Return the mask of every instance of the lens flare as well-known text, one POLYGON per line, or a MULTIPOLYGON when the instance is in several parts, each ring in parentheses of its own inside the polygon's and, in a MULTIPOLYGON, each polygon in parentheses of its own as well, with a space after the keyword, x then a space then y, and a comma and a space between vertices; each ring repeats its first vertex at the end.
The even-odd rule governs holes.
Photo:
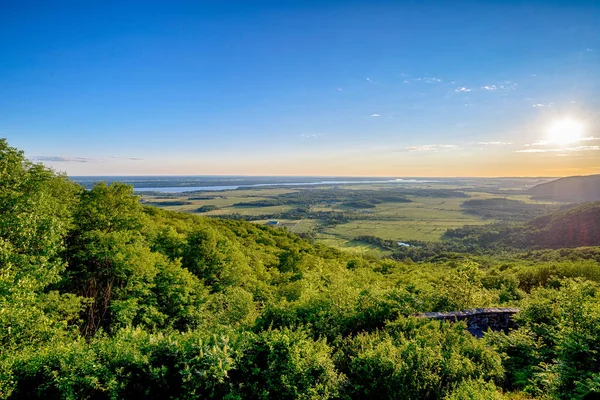
POLYGON ((554 144, 563 145, 577 142, 583 138, 584 128, 582 123, 576 120, 569 118, 554 121, 550 126, 548 130, 548 142, 554 144))

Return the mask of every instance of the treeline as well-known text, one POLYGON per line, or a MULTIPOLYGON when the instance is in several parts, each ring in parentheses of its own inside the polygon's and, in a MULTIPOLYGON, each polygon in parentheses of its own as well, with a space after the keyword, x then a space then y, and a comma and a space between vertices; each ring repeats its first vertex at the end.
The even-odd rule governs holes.
POLYGON ((196 209, 196 212, 202 213, 207 212, 214 211, 219 209, 219 207, 215 205, 204 205, 196 209))
POLYGON ((270 198, 249 202, 240 202, 232 205, 236 207, 266 207, 288 205, 307 207, 315 205, 337 205, 356 208, 371 208, 378 204, 385 202, 412 202, 405 195, 393 190, 354 190, 332 189, 305 189, 299 191, 281 194, 270 198))
POLYGON ((142 201, 143 205, 154 206, 162 207, 173 206, 178 206, 189 205, 193 204, 193 203, 189 201, 175 200, 167 200, 163 201, 142 201))
POLYGON ((133 398, 238 399, 359 399, 374 398, 438 399, 583 398, 597 393, 600 370, 600 324, 598 263, 595 258, 571 260, 564 258, 548 261, 482 256, 475 260, 469 255, 433 262, 421 262, 367 259, 309 242, 285 231, 239 221, 205 218, 141 205, 130 186, 98 184, 87 191, 57 173, 26 160, 22 153, 1 140, 0 149, 0 398, 129 399, 133 398), (519 329, 508 333, 488 333, 482 340, 471 336, 462 324, 443 323, 410 316, 415 313, 510 305, 520 307, 519 329))

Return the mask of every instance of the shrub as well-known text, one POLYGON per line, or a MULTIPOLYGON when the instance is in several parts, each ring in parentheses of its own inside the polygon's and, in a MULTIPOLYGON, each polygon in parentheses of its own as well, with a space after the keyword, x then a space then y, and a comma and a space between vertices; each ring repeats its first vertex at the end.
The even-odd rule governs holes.
POLYGON ((344 378, 335 369, 331 356, 331 350, 324 340, 313 341, 303 330, 282 329, 264 331, 256 335, 250 335, 245 344, 245 349, 239 362, 237 374, 238 384, 238 394, 244 398, 268 399, 272 398, 283 399, 326 399, 336 397, 344 378))
POLYGON ((361 334, 347 340, 344 353, 338 361, 341 371, 347 375, 349 380, 347 389, 349 397, 358 399, 397 398, 400 393, 403 398, 433 399, 442 397, 451 387, 469 379, 501 379, 503 372, 500 357, 482 343, 466 332, 464 323, 451 324, 434 321, 415 321, 403 318, 396 323, 390 324, 390 333, 380 332, 361 334))

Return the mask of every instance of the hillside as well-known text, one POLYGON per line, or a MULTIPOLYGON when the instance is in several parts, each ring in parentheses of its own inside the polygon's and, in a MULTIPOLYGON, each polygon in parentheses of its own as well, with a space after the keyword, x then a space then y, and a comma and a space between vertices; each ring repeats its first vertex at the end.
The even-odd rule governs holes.
MULTIPOLYGON (((557 252, 545 254, 546 261, 519 260, 514 254, 478 257, 465 253, 433 262, 399 262, 389 259, 362 258, 307 241, 289 232, 240 221, 214 219, 141 205, 131 186, 119 183, 99 184, 87 190, 39 164, 29 163, 21 152, 0 141, 0 399, 307 399, 491 399, 554 398, 579 398, 598 391, 597 379, 600 373, 599 263, 589 253, 573 261, 557 252), (464 322, 455 323, 415 318, 414 314, 491 307, 520 307, 515 331, 486 332, 481 340, 470 335, 464 322)), ((597 215, 597 204, 535 220, 539 232, 555 232, 566 217, 581 222, 597 215)))
POLYGON ((532 244, 537 247, 552 248, 590 246, 600 246, 600 201, 581 205, 568 210, 548 214, 531 220, 528 225, 537 229, 532 239, 532 244))
POLYGON ((578 203, 596 201, 600 201, 600 174, 597 175, 577 176, 562 178, 535 186, 526 192, 536 198, 549 200, 578 203))
POLYGON ((482 251, 497 251, 501 249, 547 249, 570 248, 586 246, 600 246, 600 202, 592 202, 576 206, 564 211, 552 212, 520 224, 512 224, 500 223, 481 226, 466 226, 461 228, 448 230, 446 234, 447 241, 444 245, 447 249, 473 252, 482 251))

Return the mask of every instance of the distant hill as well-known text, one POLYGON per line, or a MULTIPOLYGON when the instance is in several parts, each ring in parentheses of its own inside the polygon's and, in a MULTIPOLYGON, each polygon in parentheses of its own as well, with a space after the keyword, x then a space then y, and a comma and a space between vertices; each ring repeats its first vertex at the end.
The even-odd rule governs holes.
POLYGON ((566 247, 591 246, 600 246, 600 201, 581 205, 568 210, 548 214, 531 220, 528 225, 537 229, 533 236, 533 245, 537 247, 551 248, 566 247))
POLYGON ((466 226, 462 228, 447 230, 445 237, 466 246, 462 251, 476 251, 480 249, 496 250, 500 248, 513 249, 517 248, 524 249, 534 249, 565 248, 587 246, 600 246, 600 200, 575 206, 565 211, 553 212, 530 220, 522 224, 494 224, 479 226, 466 226))
POLYGON ((569 202, 588 202, 600 200, 600 174, 597 175, 577 176, 562 178, 545 183, 537 185, 527 191, 535 198, 569 202))

